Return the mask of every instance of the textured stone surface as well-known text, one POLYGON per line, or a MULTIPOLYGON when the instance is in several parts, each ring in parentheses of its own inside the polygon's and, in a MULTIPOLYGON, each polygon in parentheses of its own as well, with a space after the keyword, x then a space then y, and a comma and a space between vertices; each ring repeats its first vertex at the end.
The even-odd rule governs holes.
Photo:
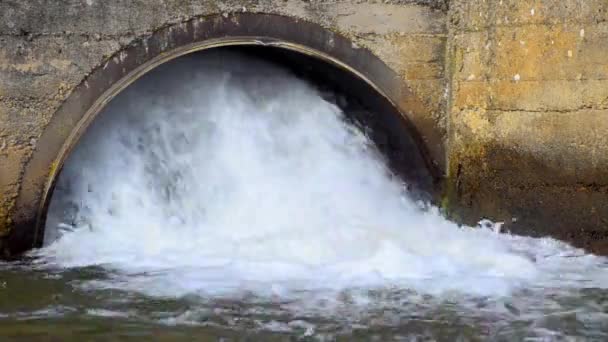
POLYGON ((563 239, 596 252, 608 253, 608 58, 608 3, 603 0, 503 1, 452 1, 450 13, 450 47, 448 55, 452 77, 450 102, 447 195, 445 201, 453 216, 470 224, 482 216, 507 222, 507 228, 515 232, 539 236, 548 235, 563 239))

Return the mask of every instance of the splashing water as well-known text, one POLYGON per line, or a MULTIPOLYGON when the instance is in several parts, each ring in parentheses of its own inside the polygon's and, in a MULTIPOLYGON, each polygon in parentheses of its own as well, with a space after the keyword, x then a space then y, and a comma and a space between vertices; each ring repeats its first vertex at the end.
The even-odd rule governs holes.
MULTIPOLYGON (((112 273, 109 277, 87 282, 82 286, 133 290, 151 296, 178 297, 190 294, 205 296, 247 296, 297 298, 306 292, 306 298, 333 298, 347 289, 400 289, 423 295, 466 297, 506 297, 523 289, 605 287, 608 281, 604 258, 593 256, 551 239, 535 239, 499 234, 489 229, 460 228, 443 218, 438 211, 411 200, 400 181, 391 175, 368 138, 346 121, 339 107, 323 99, 315 88, 278 67, 259 61, 219 52, 207 54, 206 58, 184 57, 158 68, 119 95, 102 113, 69 158, 56 187, 46 227, 45 247, 35 253, 43 264, 66 268, 100 265, 112 273)), ((357 300, 361 306, 374 306, 371 296, 360 296, 357 300)), ((301 300, 298 305, 312 307, 320 301, 301 300)))

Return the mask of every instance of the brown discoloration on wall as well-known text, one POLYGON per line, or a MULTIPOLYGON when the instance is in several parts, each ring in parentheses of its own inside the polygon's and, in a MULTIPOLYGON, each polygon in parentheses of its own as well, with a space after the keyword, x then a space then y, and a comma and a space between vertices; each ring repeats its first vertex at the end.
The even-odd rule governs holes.
POLYGON ((604 1, 508 1, 453 1, 451 9, 451 42, 449 57, 453 69, 449 127, 447 206, 453 214, 469 224, 483 216, 506 222, 506 227, 514 232, 537 236, 550 235, 600 253, 608 253, 608 58, 608 4, 604 1))

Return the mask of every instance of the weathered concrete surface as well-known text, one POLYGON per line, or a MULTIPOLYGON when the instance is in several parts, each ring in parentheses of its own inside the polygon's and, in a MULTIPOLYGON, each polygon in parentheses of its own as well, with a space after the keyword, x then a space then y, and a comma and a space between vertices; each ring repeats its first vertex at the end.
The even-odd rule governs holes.
MULTIPOLYGON (((443 168, 445 131, 444 116, 447 99, 443 95, 448 80, 443 71, 447 33, 445 0, 391 1, 311 1, 289 0, 252 1, 246 0, 218 1, 168 0, 125 1, 121 0, 71 0, 61 1, 39 0, 0 0, 0 236, 11 237, 19 234, 15 220, 27 220, 16 206, 26 187, 30 195, 43 196, 39 184, 29 184, 26 169, 36 168, 37 176, 51 178, 57 166, 55 162, 39 166, 32 156, 49 148, 39 144, 40 138, 66 101, 79 85, 86 85, 90 77, 116 59, 123 60, 121 53, 162 31, 171 36, 171 30, 197 29, 188 22, 215 17, 229 18, 236 13, 269 14, 293 18, 318 25, 351 41, 353 50, 367 49, 385 63, 397 79, 389 81, 403 85, 409 95, 402 97, 397 105, 407 109, 409 118, 418 131, 428 151, 429 160, 439 168, 443 168)), ((66 123, 65 130, 73 129, 75 122, 66 123)), ((62 130, 61 124, 54 123, 53 130, 62 130)))
POLYGON ((530 0, 472 1, 459 0, 451 2, 450 19, 450 38, 448 60, 452 80, 450 98, 447 196, 444 203, 456 217, 470 223, 482 216, 504 221, 513 232, 537 235, 549 235, 566 240, 595 252, 608 253, 608 57, 608 3, 604 0, 558 0, 534 1, 530 0))
MULTIPOLYGON (((191 21, 217 16, 229 18, 236 13, 272 14, 315 24, 352 42, 353 51, 363 49, 378 57, 396 76, 395 84, 407 90, 407 95, 400 98, 397 105, 407 109, 407 115, 418 132, 433 164, 445 174, 445 195, 441 203, 452 217, 471 224, 483 217, 504 221, 513 232, 537 235, 552 235, 597 252, 608 253, 608 57, 608 2, 604 0, 451 0, 360 1, 241 0, 223 1, 163 0, 130 1, 124 0, 0 0, 0 236, 14 235, 15 206, 23 189, 40 185, 24 184, 25 165, 32 165, 35 153, 47 149, 38 142, 46 131, 62 129, 53 120, 80 86, 125 51, 160 32, 182 29, 191 21)), ((35 166, 51 176, 57 164, 35 166)))

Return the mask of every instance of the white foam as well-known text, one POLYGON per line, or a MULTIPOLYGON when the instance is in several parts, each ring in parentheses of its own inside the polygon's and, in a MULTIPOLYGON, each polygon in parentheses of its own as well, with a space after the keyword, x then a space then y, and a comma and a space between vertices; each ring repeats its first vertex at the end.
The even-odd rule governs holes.
POLYGON ((550 239, 533 239, 502 235, 486 229, 459 228, 442 217, 435 208, 425 209, 407 197, 400 182, 392 178, 367 138, 359 130, 344 122, 341 109, 322 99, 314 88, 275 66, 219 52, 206 58, 186 57, 156 70, 117 97, 94 123, 68 161, 60 178, 49 214, 45 248, 38 252, 45 261, 65 268, 100 264, 117 273, 111 279, 89 283, 95 286, 132 289, 159 296, 179 296, 190 293, 221 294, 252 292, 266 296, 285 295, 301 290, 331 291, 356 287, 400 287, 424 293, 442 294, 452 291, 475 295, 505 295, 522 286, 555 284, 579 286, 581 280, 599 287, 606 283, 606 272, 601 266, 603 259, 588 255, 550 239))

